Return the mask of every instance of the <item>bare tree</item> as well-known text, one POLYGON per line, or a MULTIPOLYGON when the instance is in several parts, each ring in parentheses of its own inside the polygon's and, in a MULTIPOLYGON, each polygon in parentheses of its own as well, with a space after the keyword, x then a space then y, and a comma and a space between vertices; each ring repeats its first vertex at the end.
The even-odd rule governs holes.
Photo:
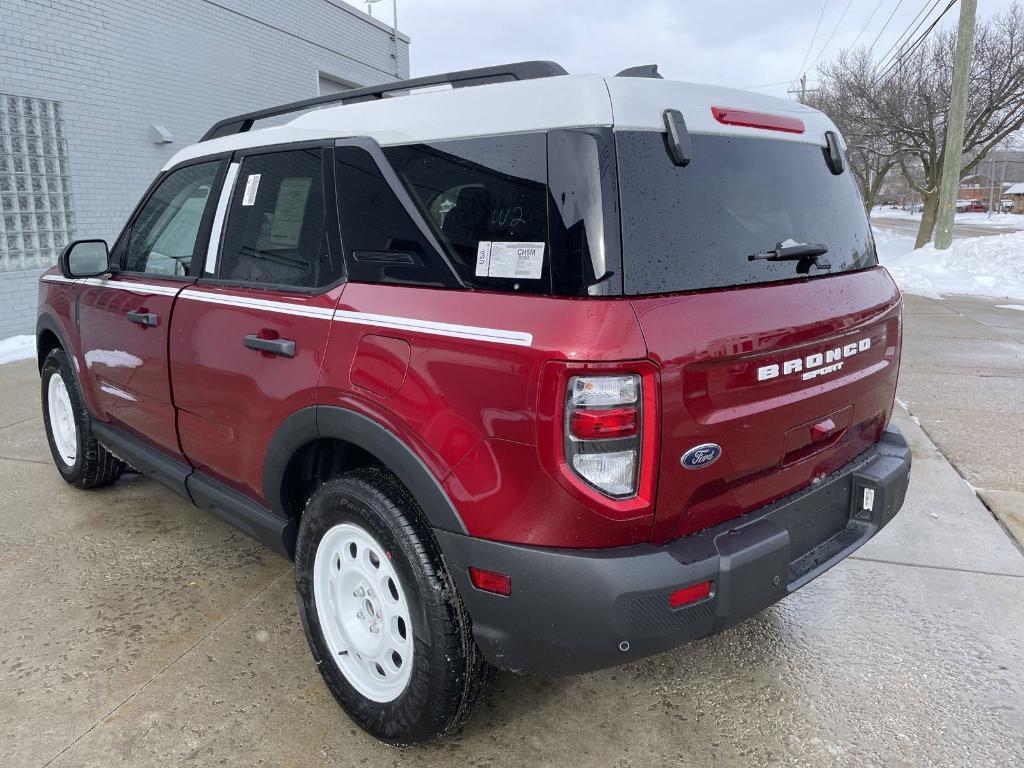
POLYGON ((803 102, 828 114, 839 128, 845 138, 853 172, 868 213, 873 208, 882 185, 888 175, 898 163, 898 151, 886 126, 876 117, 868 86, 875 72, 875 65, 865 48, 852 51, 843 51, 835 62, 824 66, 819 70, 821 77, 820 86, 816 91, 808 92, 801 98, 803 102))
MULTIPOLYGON (((870 139, 850 141, 874 148, 878 160, 892 158, 909 185, 924 199, 924 209, 915 247, 921 247, 931 239, 937 214, 939 182, 941 178, 955 44, 955 30, 945 30, 932 34, 894 66, 876 73, 865 51, 841 54, 835 62, 818 70, 824 94, 835 94, 849 103, 837 111, 841 121, 844 109, 852 112, 850 123, 853 136, 866 134, 870 139)), ((981 21, 977 27, 970 75, 961 178, 973 172, 989 151, 1024 125, 1024 66, 1020 66, 1024 47, 1024 12, 1016 2, 1006 13, 981 21)))

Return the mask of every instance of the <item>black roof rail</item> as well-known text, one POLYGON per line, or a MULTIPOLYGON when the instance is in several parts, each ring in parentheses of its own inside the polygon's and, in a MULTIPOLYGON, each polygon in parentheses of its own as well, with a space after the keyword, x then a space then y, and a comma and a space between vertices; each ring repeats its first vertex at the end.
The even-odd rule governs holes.
POLYGON ((254 121, 305 110, 322 105, 336 103, 344 104, 381 99, 390 93, 424 87, 449 84, 454 88, 466 87, 506 81, 523 80, 559 76, 569 74, 564 68, 552 61, 526 61, 516 63, 466 70, 391 82, 324 95, 226 118, 214 124, 203 136, 200 141, 246 132, 251 129, 254 121))

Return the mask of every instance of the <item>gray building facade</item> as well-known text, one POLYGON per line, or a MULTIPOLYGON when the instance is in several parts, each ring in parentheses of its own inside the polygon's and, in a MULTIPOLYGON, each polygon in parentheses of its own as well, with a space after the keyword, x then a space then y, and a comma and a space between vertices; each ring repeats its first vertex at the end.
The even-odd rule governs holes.
POLYGON ((38 275, 54 263, 65 243, 74 238, 100 237, 112 242, 127 216, 157 172, 177 150, 197 140, 217 119, 249 110, 354 87, 407 78, 409 71, 409 39, 351 5, 335 0, 0 0, 0 338, 34 332, 38 275))

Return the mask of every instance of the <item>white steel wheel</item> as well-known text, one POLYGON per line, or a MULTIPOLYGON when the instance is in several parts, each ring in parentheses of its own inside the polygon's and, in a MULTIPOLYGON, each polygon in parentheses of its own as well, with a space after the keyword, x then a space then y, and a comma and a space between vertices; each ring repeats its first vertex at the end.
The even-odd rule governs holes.
POLYGON ((394 701, 403 693, 409 681, 413 666, 413 644, 409 605, 397 573, 385 549, 365 529, 350 523, 332 526, 322 537, 316 552, 313 570, 314 599, 318 621, 333 661, 348 682, 361 694, 374 702, 383 703, 394 701))
POLYGON ((68 467, 72 467, 77 459, 78 445, 77 424, 73 406, 65 384, 61 375, 55 373, 49 378, 47 393, 47 404, 51 430, 53 440, 60 458, 68 467))

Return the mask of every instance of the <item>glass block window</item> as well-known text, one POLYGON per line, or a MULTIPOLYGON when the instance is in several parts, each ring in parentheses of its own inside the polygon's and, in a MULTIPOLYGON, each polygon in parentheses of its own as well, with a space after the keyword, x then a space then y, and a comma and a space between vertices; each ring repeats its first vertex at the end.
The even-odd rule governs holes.
POLYGON ((51 266, 55 263, 63 247, 72 237, 75 228, 67 146, 61 103, 0 93, 0 272, 51 266))

